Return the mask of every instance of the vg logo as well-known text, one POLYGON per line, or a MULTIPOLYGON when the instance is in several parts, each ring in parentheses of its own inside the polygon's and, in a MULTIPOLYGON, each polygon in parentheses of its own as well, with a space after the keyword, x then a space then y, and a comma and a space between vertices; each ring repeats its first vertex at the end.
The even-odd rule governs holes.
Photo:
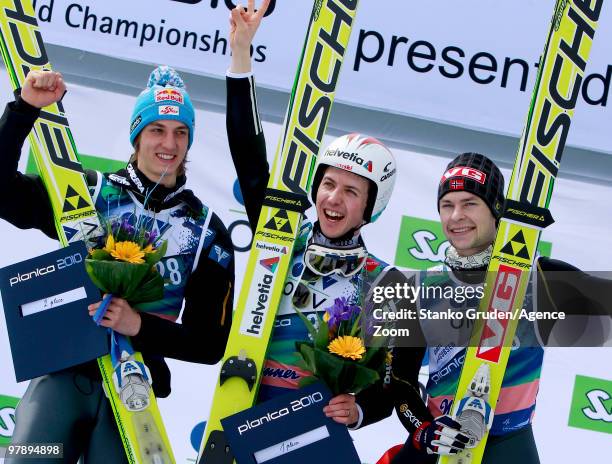
MULTIPOLYGON (((264 16, 265 17, 270 15, 274 11, 276 0, 271 0, 268 8, 264 16)), ((220 3, 222 3, 226 6, 228 10, 233 10, 236 6, 232 0, 224 0, 220 3)), ((203 0, 171 0, 174 1, 193 5, 197 4, 202 3, 203 0)), ((212 9, 216 9, 219 5, 220 1, 218 0, 204 0, 204 3, 209 3, 212 9)))

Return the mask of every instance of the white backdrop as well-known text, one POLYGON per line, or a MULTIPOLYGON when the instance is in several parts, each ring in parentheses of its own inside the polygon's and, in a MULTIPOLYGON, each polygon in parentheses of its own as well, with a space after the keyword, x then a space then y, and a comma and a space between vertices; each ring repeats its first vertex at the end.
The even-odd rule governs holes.
MULTIPOLYGON (((574 378, 576 373, 611 380, 610 362, 612 348, 573 350, 552 350, 546 355, 535 423, 535 432, 543 463, 588 462, 612 453, 612 441, 607 434, 567 427, 574 378)), ((553 257, 566 260, 586 270, 608 270, 611 258, 612 188, 561 179, 557 182, 551 208, 557 222, 543 233, 543 239, 553 243, 553 257)), ((448 160, 395 149, 399 175, 395 193, 387 211, 377 223, 366 228, 364 235, 371 250, 389 263, 394 260, 402 215, 436 220, 435 198, 438 179, 448 160)), ((86 154, 125 160, 131 152, 128 140, 129 115, 136 99, 70 84, 65 104, 79 151, 86 154)), ((188 167, 189 186, 220 215, 227 226, 246 217, 231 191, 236 177, 231 161, 226 140, 223 114, 198 111, 196 141, 189 156, 191 161, 188 167)), ((195 426, 207 417, 212 388, 217 377, 217 368, 170 360, 173 380, 173 392, 169 399, 160 400, 160 407, 179 463, 191 462, 196 453, 191 443, 191 435, 195 426)), ((1 252, 0 267, 55 249, 56 244, 36 231, 22 231, 0 221, 1 252)), ((400 422, 394 417, 354 433, 357 448, 364 462, 374 462, 390 446, 405 441, 400 422)), ((0 316, 0 394, 18 397, 25 391, 26 383, 15 384, 4 318, 0 316)), ((278 125, 264 122, 269 155, 273 152, 280 130, 278 125)), ((2 105, 11 98, 6 73, 0 72, 0 101, 2 105)), ((250 238, 245 227, 234 228, 233 239, 237 245, 244 245, 250 238)), ((246 253, 237 253, 237 284, 241 283, 246 253)), ((3 427, 0 423, 0 436, 10 434, 13 425, 6 419, 3 427)), ((24 169, 25 154, 20 167, 24 169)))
MULTIPOLYGON (((360 5, 337 96, 338 100, 361 106, 510 135, 520 136, 536 73, 536 65, 542 52, 555 0, 481 0, 409 2, 402 0, 363 0, 360 5)), ((163 59, 180 68, 208 75, 223 76, 227 67, 229 50, 225 37, 229 6, 237 2, 218 0, 107 0, 103 2, 83 0, 37 0, 43 36, 50 43, 66 46, 136 61, 156 63, 163 59)), ((581 95, 568 141, 572 145, 612 153, 606 132, 612 123, 609 96, 612 74, 612 9, 604 3, 581 95)), ((258 78, 261 85, 288 91, 296 66, 313 0, 277 0, 254 42, 254 59, 259 62, 258 78)))

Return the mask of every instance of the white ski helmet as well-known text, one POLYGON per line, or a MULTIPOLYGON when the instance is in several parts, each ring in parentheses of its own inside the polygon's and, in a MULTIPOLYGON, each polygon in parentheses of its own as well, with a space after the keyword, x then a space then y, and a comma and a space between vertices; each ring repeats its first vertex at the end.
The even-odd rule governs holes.
POLYGON ((321 167, 332 166, 353 173, 370 180, 368 199, 364 213, 364 220, 369 223, 375 221, 386 207, 391 196, 395 182, 396 172, 396 164, 393 156, 389 149, 376 138, 354 133, 338 137, 318 156, 311 191, 311 198, 315 204, 317 191, 325 170, 321 167))

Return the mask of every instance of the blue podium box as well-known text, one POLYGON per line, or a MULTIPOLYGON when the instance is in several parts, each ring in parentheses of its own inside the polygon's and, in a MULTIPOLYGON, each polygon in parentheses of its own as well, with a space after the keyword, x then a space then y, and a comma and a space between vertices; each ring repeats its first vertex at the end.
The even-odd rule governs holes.
POLYGON ((87 275, 84 264, 87 252, 84 242, 80 242, 50 253, 0 269, 0 290, 3 303, 15 373, 17 381, 27 380, 74 366, 97 358, 110 352, 106 328, 96 326, 87 310, 87 305, 101 300, 100 292, 87 275))
POLYGON ((324 384, 318 383, 260 404, 222 420, 223 430, 238 464, 290 464, 335 462, 341 464, 359 464, 360 460, 346 426, 337 423, 331 419, 326 417, 322 410, 329 402, 332 396, 328 388, 324 384))

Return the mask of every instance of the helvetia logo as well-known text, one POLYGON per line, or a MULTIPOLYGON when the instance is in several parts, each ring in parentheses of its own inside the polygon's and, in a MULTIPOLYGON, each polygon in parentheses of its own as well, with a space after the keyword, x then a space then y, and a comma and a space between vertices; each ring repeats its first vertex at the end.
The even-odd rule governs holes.
POLYGON ((360 157, 357 153, 353 152, 345 152, 338 149, 333 150, 329 150, 325 152, 325 156, 330 157, 335 157, 350 161, 362 167, 369 172, 372 172, 373 168, 373 164, 371 160, 367 160, 367 161, 360 157))
POLYGON ((285 246, 281 246, 264 242, 256 241, 255 244, 256 249, 277 252, 275 253, 287 254, 287 247, 285 246))
POLYGON ((263 259, 259 261, 260 265, 261 265, 268 270, 273 273, 275 272, 277 267, 280 260, 280 257, 271 257, 273 258, 269 258, 263 259))

